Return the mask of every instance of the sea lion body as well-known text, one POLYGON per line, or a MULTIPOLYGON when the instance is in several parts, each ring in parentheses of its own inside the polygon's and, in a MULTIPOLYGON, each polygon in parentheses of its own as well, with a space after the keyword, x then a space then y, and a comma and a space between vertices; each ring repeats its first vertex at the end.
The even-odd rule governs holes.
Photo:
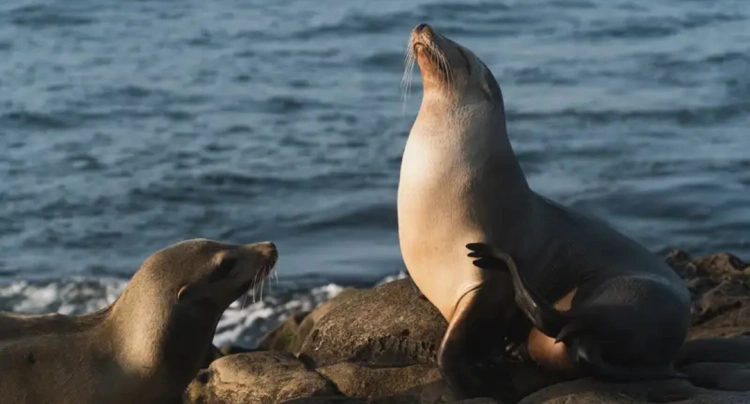
MULTIPOLYGON (((483 243, 508 253, 518 265, 529 285, 548 301, 555 302, 576 291, 569 299, 571 308, 591 303, 601 308, 592 310, 588 319, 576 323, 590 330, 600 325, 605 334, 597 342, 605 344, 635 344, 632 348, 625 346, 622 353, 635 351, 635 359, 648 362, 647 353, 656 353, 660 359, 673 354, 665 343, 671 341, 677 350, 687 330, 689 311, 689 295, 681 279, 664 263, 645 249, 600 221, 571 210, 535 193, 530 189, 508 139, 502 93, 493 75, 483 62, 468 49, 439 34, 424 23, 413 30, 410 45, 420 67, 424 88, 422 103, 404 150, 398 192, 398 223, 400 248, 409 275, 425 297, 439 309, 450 325, 438 352, 438 362, 444 377, 459 398, 475 397, 487 393, 484 367, 477 366, 513 333, 511 320, 518 312, 513 281, 507 272, 476 266, 467 254, 466 244, 483 243)), ((547 340, 536 338, 538 360, 566 369, 571 366, 566 357, 547 357, 547 340)))
POLYGON ((0 334, 0 396, 4 402, 24 404, 49 403, 73 403, 142 404, 172 402, 178 400, 183 390, 201 367, 213 347, 211 343, 218 322, 226 307, 267 276, 279 256, 273 243, 235 245, 202 239, 183 241, 161 250, 149 257, 134 275, 122 295, 110 307, 84 316, 0 314, 0 325, 6 326, 0 334))

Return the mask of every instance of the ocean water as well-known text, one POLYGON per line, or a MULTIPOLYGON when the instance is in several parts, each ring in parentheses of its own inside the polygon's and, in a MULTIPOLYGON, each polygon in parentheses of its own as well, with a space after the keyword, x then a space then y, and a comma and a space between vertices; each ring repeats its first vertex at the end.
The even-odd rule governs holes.
POLYGON ((547 196, 603 219, 659 254, 675 246, 698 255, 722 250, 750 258, 750 2, 733 0, 697 1, 447 1, 170 0, 4 0, 0 10, 0 309, 32 312, 85 313, 113 301, 146 256, 171 243, 196 236, 239 242, 272 240, 280 247, 279 278, 257 303, 238 304, 227 312, 216 340, 253 344, 258 335, 294 309, 309 309, 347 285, 370 285, 403 270, 398 248, 395 205, 400 155, 422 97, 418 72, 410 95, 404 100, 401 85, 405 48, 411 28, 423 21, 473 50, 493 71, 504 92, 511 140, 532 187, 547 196))

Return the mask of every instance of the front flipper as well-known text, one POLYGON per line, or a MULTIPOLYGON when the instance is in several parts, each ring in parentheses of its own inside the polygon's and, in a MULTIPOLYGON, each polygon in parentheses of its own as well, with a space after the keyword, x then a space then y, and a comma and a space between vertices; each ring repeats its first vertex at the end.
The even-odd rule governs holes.
POLYGON ((507 365, 502 359, 492 359, 494 352, 505 344, 505 327, 507 323, 503 314, 513 299, 501 290, 490 290, 484 285, 465 294, 457 304, 455 312, 441 343, 437 356, 438 366, 442 376, 457 400, 481 397, 492 397, 503 400, 512 399, 515 393, 507 365))
POLYGON ((477 267, 488 270, 499 269, 506 266, 512 277, 515 300, 521 310, 532 322, 535 327, 547 336, 560 340, 575 330, 563 328, 570 322, 566 315, 558 311, 533 289, 529 287, 519 272, 515 263, 510 255, 484 243, 470 243, 465 246, 472 251, 467 256, 478 259, 473 262, 477 267))

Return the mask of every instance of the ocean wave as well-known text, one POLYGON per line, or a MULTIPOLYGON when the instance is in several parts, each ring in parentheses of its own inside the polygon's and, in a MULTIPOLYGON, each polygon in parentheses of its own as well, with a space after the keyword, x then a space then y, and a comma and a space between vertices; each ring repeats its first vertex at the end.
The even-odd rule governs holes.
POLYGON ((565 109, 541 112, 524 112, 509 110, 507 114, 509 121, 535 121, 553 119, 572 119, 589 123, 604 124, 629 121, 656 121, 663 122, 667 121, 684 126, 714 125, 729 122, 736 119, 745 119, 750 103, 745 101, 741 102, 690 108, 676 108, 660 110, 651 109, 647 110, 590 110, 565 108, 565 109))
POLYGON ((18 26, 24 26, 32 28, 39 28, 65 26, 81 26, 95 23, 97 19, 82 15, 80 11, 68 9, 51 5, 28 5, 11 9, 8 13, 8 17, 10 22, 18 26))

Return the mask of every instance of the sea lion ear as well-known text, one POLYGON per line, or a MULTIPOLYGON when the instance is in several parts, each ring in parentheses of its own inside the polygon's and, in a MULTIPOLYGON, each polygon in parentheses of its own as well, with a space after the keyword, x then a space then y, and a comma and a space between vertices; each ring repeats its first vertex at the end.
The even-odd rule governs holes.
POLYGON ((179 290, 177 294, 177 300, 179 301, 183 301, 189 298, 191 294, 191 290, 190 285, 183 285, 179 290))

